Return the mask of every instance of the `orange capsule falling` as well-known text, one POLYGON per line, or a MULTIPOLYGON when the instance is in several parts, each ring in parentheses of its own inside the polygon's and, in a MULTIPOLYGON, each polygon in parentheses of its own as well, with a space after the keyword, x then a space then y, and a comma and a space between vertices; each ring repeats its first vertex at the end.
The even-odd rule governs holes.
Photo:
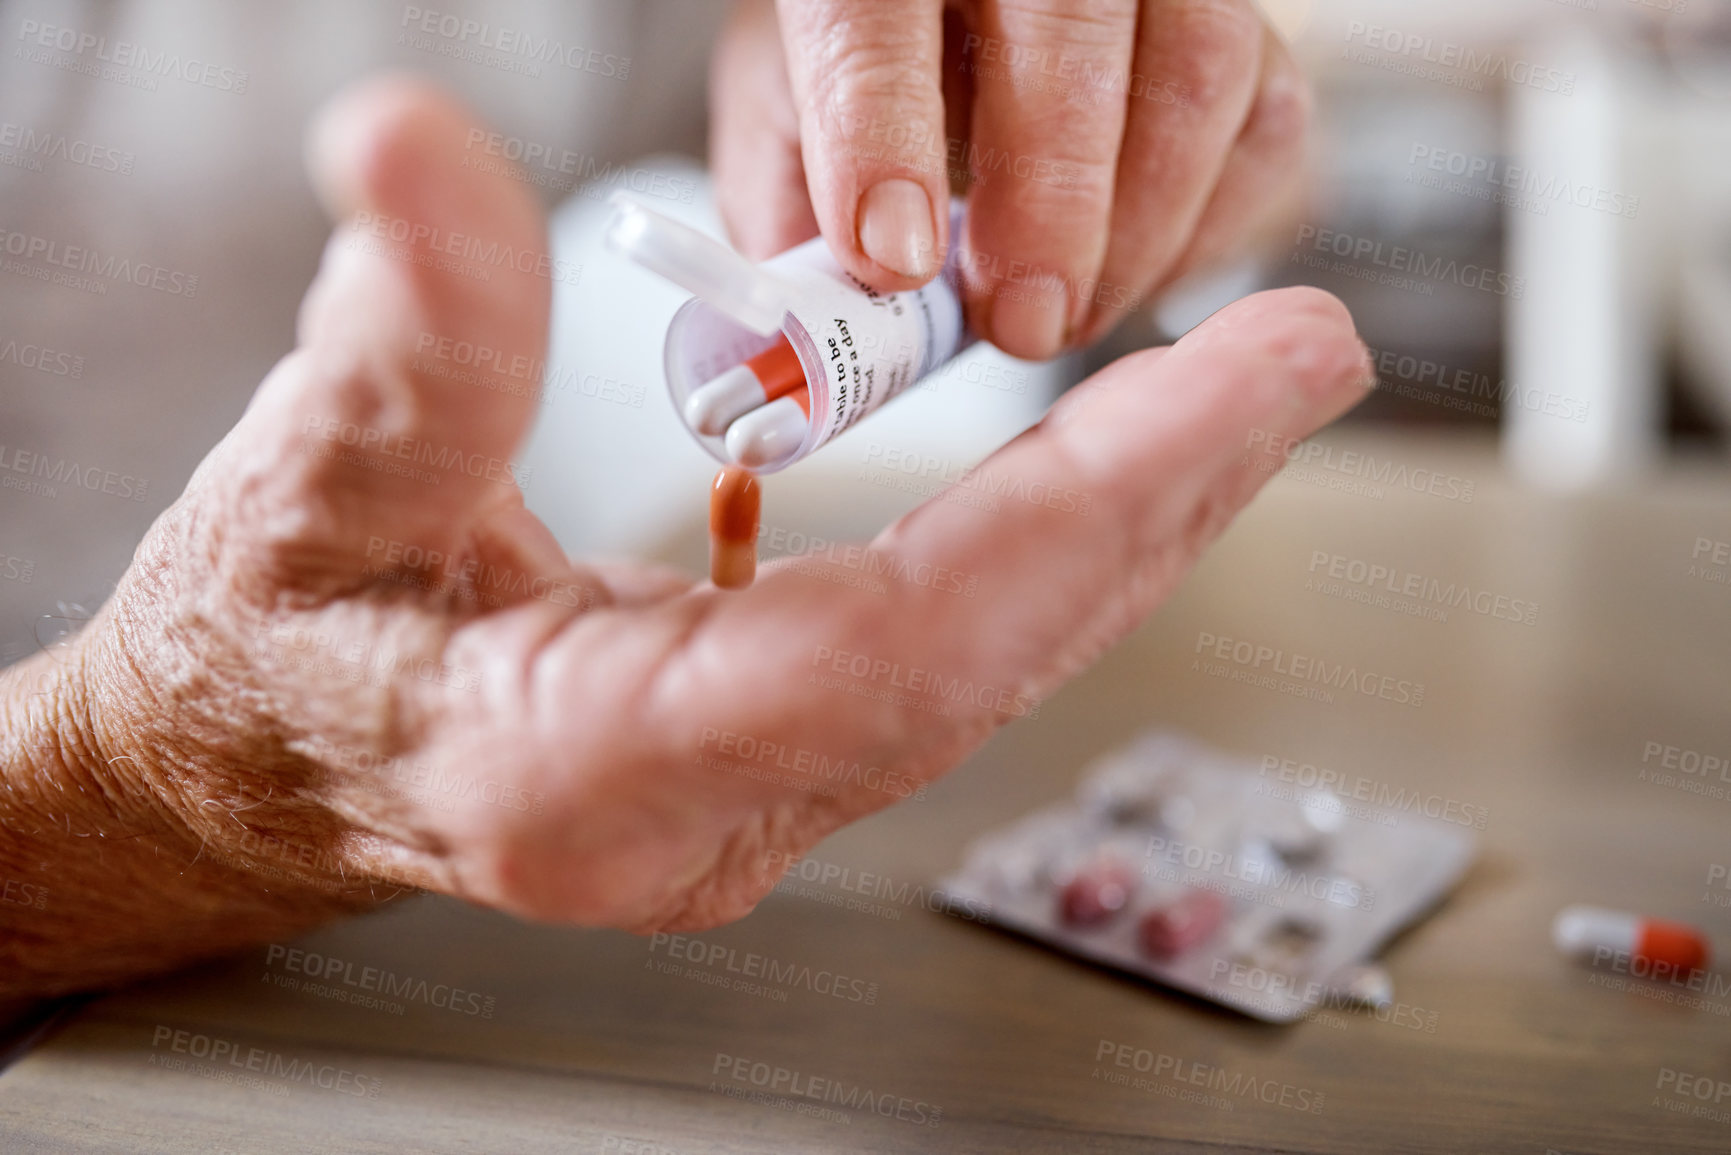
POLYGON ((755 476, 747 470, 729 466, 718 473, 712 486, 710 502, 710 573, 713 584, 721 589, 742 589, 750 586, 754 580, 756 565, 756 547, 761 509, 761 489, 755 476))

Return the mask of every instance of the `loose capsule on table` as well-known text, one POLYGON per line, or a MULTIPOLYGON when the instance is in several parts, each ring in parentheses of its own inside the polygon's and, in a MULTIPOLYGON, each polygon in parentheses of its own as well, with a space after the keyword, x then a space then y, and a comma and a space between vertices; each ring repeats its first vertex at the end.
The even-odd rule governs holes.
POLYGON ((1635 914, 1576 904, 1561 911, 1553 924, 1553 941, 1562 953, 1596 963, 1619 955, 1630 959, 1638 970, 1649 971, 1656 976, 1675 974, 1685 976, 1706 967, 1711 949, 1703 933, 1688 924, 1649 919, 1635 914))

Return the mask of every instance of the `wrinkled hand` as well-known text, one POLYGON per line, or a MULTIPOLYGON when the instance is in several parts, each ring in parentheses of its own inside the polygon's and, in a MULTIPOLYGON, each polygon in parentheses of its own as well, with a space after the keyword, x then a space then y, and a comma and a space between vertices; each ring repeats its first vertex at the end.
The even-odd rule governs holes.
POLYGON ((721 208, 742 250, 760 259, 822 232, 846 269, 877 289, 907 289, 933 276, 949 243, 947 205, 952 185, 971 182, 962 268, 970 320, 977 333, 1016 357, 1043 358, 1102 335, 1164 284, 1235 249, 1289 204, 1297 189, 1310 101, 1304 76, 1251 0, 961 0, 742 0, 715 56, 712 84, 712 158, 721 208))
POLYGON ((372 82, 335 100, 310 136, 315 184, 340 223, 300 314, 298 348, 270 372, 241 420, 150 533, 112 600, 77 640, 78 699, 60 712, 88 729, 64 744, 83 749, 110 797, 139 796, 186 827, 181 873, 237 863, 285 895, 378 879, 425 886, 534 918, 630 928, 699 928, 743 916, 776 882, 776 869, 842 824, 880 808, 954 765, 998 727, 1086 666, 1155 607, 1279 461, 1246 445, 1307 434, 1358 400, 1369 374, 1366 353, 1339 303, 1309 288, 1264 294, 1227 308, 1174 347, 1128 356, 1073 391, 1043 423, 998 452, 983 469, 1023 493, 992 510, 936 499, 887 528, 870 547, 882 558, 978 578, 971 598, 933 582, 888 580, 886 592, 853 589, 781 563, 737 594, 644 566, 574 566, 524 505, 507 467, 535 413, 517 372, 446 372, 484 347, 494 367, 538 363, 546 343, 550 277, 534 258, 486 263, 477 245, 545 252, 541 214, 523 184, 462 166, 470 116, 440 95, 401 79, 372 82), (828 796, 799 786, 798 752, 875 769, 828 796), (743 741, 788 751, 778 776, 743 741), (962 684, 996 687, 994 694, 952 694, 962 684))

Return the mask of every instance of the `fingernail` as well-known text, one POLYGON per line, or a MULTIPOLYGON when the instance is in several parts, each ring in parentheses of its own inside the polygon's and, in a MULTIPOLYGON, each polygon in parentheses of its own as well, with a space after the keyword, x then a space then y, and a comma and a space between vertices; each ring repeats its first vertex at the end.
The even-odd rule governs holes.
POLYGON ((909 278, 925 280, 937 271, 936 241, 931 203, 924 188, 911 180, 895 178, 882 181, 870 188, 860 199, 858 214, 859 243, 865 255, 880 265, 909 278))
POLYGON ((1062 289, 1011 282, 999 285, 993 301, 991 319, 993 342, 1016 356, 1032 359, 1049 359, 1063 349, 1068 321, 1068 294, 1062 289))

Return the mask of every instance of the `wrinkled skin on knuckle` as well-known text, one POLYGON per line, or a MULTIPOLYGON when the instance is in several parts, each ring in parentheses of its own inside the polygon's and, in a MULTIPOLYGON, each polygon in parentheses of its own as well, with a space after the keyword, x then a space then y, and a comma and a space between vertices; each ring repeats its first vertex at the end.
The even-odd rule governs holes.
MULTIPOLYGON (((943 140, 928 139, 926 125, 942 125, 942 96, 935 75, 929 76, 894 44, 863 47, 849 46, 835 59, 814 61, 806 104, 807 119, 829 143, 826 152, 839 146, 846 158, 859 165, 869 164, 878 157, 922 171, 943 167, 943 140)), ((837 189, 838 196, 851 190, 837 189)))
POLYGON ((1025 45, 1057 45, 1065 49, 1110 49, 1124 42, 1128 31, 1134 28, 1140 0, 989 0, 996 23, 1008 40, 1025 45))
POLYGON ((1199 120, 1240 99, 1256 75, 1264 33, 1262 20, 1248 0, 1180 0, 1161 9, 1160 18, 1172 31, 1159 58, 1152 62, 1161 77, 1176 80, 1187 95, 1190 115, 1199 120))

